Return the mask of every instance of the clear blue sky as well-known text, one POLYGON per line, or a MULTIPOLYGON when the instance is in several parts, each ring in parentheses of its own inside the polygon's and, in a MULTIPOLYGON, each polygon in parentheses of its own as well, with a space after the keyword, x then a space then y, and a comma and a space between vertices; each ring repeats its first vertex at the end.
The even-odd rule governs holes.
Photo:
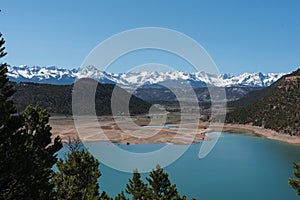
POLYGON ((79 67, 86 56, 97 44, 112 35, 132 28, 153 26, 169 28, 179 31, 193 38, 207 50, 218 66, 221 72, 236 74, 244 72, 290 72, 300 66, 300 0, 275 1, 259 0, 238 0, 234 1, 228 0, 219 1, 209 0, 188 1, 176 0, 138 0, 134 1, 126 0, 113 1, 109 0, 105 1, 99 0, 92 1, 56 0, 47 1, 33 0, 22 1, 16 0, 7 0, 0 3, 0 30, 5 37, 8 56, 2 60, 12 65, 28 64, 26 65, 55 66, 67 68, 79 67))

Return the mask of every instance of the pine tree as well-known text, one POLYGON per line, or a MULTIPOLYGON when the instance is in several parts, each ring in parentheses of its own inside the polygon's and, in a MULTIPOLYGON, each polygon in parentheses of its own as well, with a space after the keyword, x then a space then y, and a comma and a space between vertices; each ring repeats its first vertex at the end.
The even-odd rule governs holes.
MULTIPOLYGON (((51 168, 56 162, 56 158, 53 154, 61 148, 61 143, 59 138, 55 139, 53 144, 51 144, 51 128, 47 125, 49 117, 45 112, 37 108, 29 107, 23 115, 16 114, 16 110, 14 105, 10 98, 14 92, 11 85, 10 86, 6 75, 7 71, 7 64, 1 64, 0 69, 0 149, 0 199, 51 199, 52 197, 53 186, 49 181, 53 172, 51 168)), ((7 55, 4 51, 4 41, 0 33, 0 57, 7 55)))
MULTIPOLYGON (((11 120, 12 116, 16 111, 12 101, 8 100, 13 93, 12 87, 7 85, 9 79, 6 77, 7 69, 7 65, 8 64, 4 63, 0 65, 0 111, 1 109, 0 116, 0 157, 1 155, 0 164, 0 189, 1 193, 0 199, 2 199, 13 191, 8 186, 13 184, 16 181, 12 181, 13 177, 10 180, 7 171, 9 172, 10 166, 14 159, 10 159, 10 151, 9 153, 10 148, 11 138, 7 136, 9 136, 19 128, 21 127, 21 123, 15 123, 16 128, 11 127, 8 131, 9 123, 13 121, 11 120)), ((0 32, 0 59, 6 55, 4 44, 5 42, 0 32)))
POLYGON ((125 197, 124 191, 122 191, 122 192, 118 194, 115 198, 115 200, 129 200, 129 199, 125 197))
MULTIPOLYGON (((57 163, 58 172, 54 175, 53 182, 55 185, 55 189, 56 195, 58 200, 92 200, 101 199, 98 191, 99 187, 98 183, 98 179, 101 175, 99 168, 99 162, 87 151, 83 149, 75 149, 71 147, 71 152, 67 155, 67 159, 65 160, 60 159, 57 163)), ((103 194, 102 199, 108 198, 107 194, 103 194)))
POLYGON ((100 196, 100 200, 113 200, 104 190, 100 196))
POLYGON ((52 193, 54 185, 48 181, 53 177, 53 173, 52 167, 57 161, 56 155, 55 153, 60 150, 62 146, 60 138, 57 136, 51 144, 51 128, 49 124, 49 114, 43 109, 29 105, 24 111, 22 115, 23 117, 23 135, 27 134, 27 139, 25 145, 27 153, 29 157, 28 162, 29 160, 31 164, 28 173, 32 175, 26 179, 31 182, 30 183, 31 188, 33 188, 31 192, 34 193, 45 194, 42 196, 38 195, 37 199, 45 198, 49 198, 49 195, 52 193))
MULTIPOLYGON (((12 114, 16 113, 16 110, 11 100, 8 100, 12 95, 14 92, 11 85, 8 85, 8 78, 6 77, 7 69, 7 65, 6 63, 2 63, 0 66, 0 111, 1 109, 0 118, 0 128, 2 128, 2 127, 6 121, 10 119, 12 114)), ((3 40, 2 35, 0 32, 0 58, 4 57, 7 53, 3 50, 5 50, 5 47, 3 46, 5 43, 4 38, 3 40)))
POLYGON ((150 173, 149 177, 146 178, 149 183, 151 192, 150 193, 151 198, 154 199, 169 200, 176 199, 180 199, 177 189, 175 184, 172 185, 169 179, 168 174, 164 172, 162 168, 158 165, 156 166, 156 170, 154 170, 150 173))
POLYGON ((298 196, 299 194, 300 196, 300 163, 296 164, 298 163, 294 163, 293 166, 295 170, 294 175, 297 178, 295 179, 291 179, 291 177, 288 181, 288 184, 294 189, 296 190, 298 196))
POLYGON ((5 126, 1 132, 7 136, 6 140, 1 140, 1 144, 2 148, 1 155, 4 159, 0 161, 1 163, 1 168, 0 172, 1 174, 0 183, 1 196, 6 199, 52 199, 52 194, 53 186, 49 181, 53 174, 52 167, 57 161, 55 154, 61 147, 61 144, 59 138, 55 139, 51 146, 51 138, 50 127, 45 123, 48 123, 48 116, 41 116, 41 113, 45 113, 45 111, 38 108, 29 107, 24 112, 23 116, 14 116, 12 121, 12 119, 7 122, 14 125, 10 126, 5 126), (35 127, 29 126, 26 128, 26 123, 35 124, 35 127), (36 119, 30 117, 36 115, 36 119), (15 125, 16 122, 19 123, 18 126, 15 125), (16 126, 20 128, 16 130, 16 126))
MULTIPOLYGON (((141 180, 141 176, 139 172, 135 168, 132 179, 129 179, 129 183, 126 186, 125 192, 130 195, 131 195, 131 199, 136 200, 146 199, 157 200, 185 200, 187 199, 184 194, 181 198, 178 192, 175 184, 172 185, 168 177, 168 174, 164 172, 162 168, 157 164, 155 171, 154 169, 146 179, 149 183, 149 186, 141 180)), ((123 191, 115 197, 115 200, 129 200, 125 195, 123 191)), ((195 198, 191 199, 195 200, 195 198)))
POLYGON ((129 179, 129 183, 126 186, 126 190, 125 190, 128 194, 132 195, 132 199, 135 200, 139 200, 146 199, 148 191, 147 185, 141 180, 141 176, 137 169, 135 169, 133 173, 133 175, 132 179, 129 179))

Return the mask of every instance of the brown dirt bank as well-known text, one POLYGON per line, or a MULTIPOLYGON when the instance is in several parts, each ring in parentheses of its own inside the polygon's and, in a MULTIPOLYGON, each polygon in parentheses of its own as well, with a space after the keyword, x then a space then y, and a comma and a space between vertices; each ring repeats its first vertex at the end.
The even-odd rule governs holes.
MULTIPOLYGON (((103 117, 98 119, 101 129, 93 123, 86 123, 84 127, 80 127, 78 128, 86 134, 80 135, 80 139, 85 142, 102 141, 109 141, 117 143, 130 144, 160 143, 187 144, 191 144, 199 143, 194 140, 199 140, 210 139, 205 137, 205 133, 219 131, 234 133, 252 133, 259 136, 292 144, 300 144, 300 136, 292 136, 279 133, 278 132, 260 127, 250 125, 234 124, 214 124, 209 126, 209 123, 205 122, 200 122, 197 127, 194 123, 183 122, 181 128, 185 129, 180 131, 176 127, 169 129, 151 128, 153 127, 140 129, 141 128, 127 126, 126 122, 117 125, 113 120, 103 117), (196 127, 198 128, 197 132, 195 132, 196 127), (122 125, 122 129, 118 127, 122 125)), ((52 127, 53 138, 59 135, 65 143, 78 137, 77 130, 71 117, 50 117, 50 124, 52 127)))
MULTIPOLYGON (((245 124, 224 124, 223 128, 223 132, 238 133, 253 133, 259 136, 274 140, 276 140, 291 144, 300 144, 300 136, 292 136, 285 134, 280 133, 273 130, 262 128, 264 127, 253 126, 249 124, 243 125, 245 124)), ((221 124, 215 124, 216 127, 221 126, 221 124)), ((210 130, 213 131, 213 130, 214 129, 210 130)))
POLYGON ((98 121, 101 127, 101 129, 96 123, 90 122, 84 123, 83 127, 78 127, 76 129, 72 118, 56 117, 50 118, 50 124, 52 127, 53 138, 59 135, 65 143, 78 137, 78 133, 77 129, 79 129, 81 134, 80 139, 85 142, 102 141, 110 141, 115 143, 132 144, 159 143, 188 144, 192 144, 199 143, 194 140, 204 140, 205 136, 204 132, 197 132, 197 135, 194 129, 189 130, 179 131, 176 128, 172 129, 163 128, 165 129, 157 128, 146 128, 127 126, 127 122, 122 122, 117 125, 116 123, 111 120, 100 120, 98 121), (118 127, 121 126, 122 128, 118 127))

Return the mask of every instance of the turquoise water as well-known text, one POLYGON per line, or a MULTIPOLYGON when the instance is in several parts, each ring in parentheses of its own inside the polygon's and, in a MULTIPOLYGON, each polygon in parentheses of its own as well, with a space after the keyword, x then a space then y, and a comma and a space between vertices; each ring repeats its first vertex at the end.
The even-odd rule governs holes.
MULTIPOLYGON (((171 165, 164 169, 169 173, 172 183, 176 183, 178 189, 181 194, 186 194, 189 198, 194 197, 198 199, 213 200, 227 199, 240 200, 257 200, 261 199, 284 200, 289 200, 298 199, 294 190, 289 187, 287 183, 288 178, 293 176, 292 162, 296 161, 300 162, 300 146, 291 145, 280 142, 243 134, 231 134, 223 133, 217 144, 210 154, 202 160, 198 158, 199 149, 201 144, 191 145, 184 155, 171 165)), ((109 195, 114 196, 126 187, 125 186, 132 174, 117 171, 101 164, 100 168, 102 175, 99 180, 101 190, 105 190, 109 195)), ((137 152, 145 152, 160 148, 164 144, 143 144, 141 145, 120 145, 122 148, 137 152)), ((103 142, 96 142, 89 145, 103 145, 103 142)), ((63 150, 59 155, 64 155, 63 150)), ((148 174, 141 174, 144 177, 148 174)))

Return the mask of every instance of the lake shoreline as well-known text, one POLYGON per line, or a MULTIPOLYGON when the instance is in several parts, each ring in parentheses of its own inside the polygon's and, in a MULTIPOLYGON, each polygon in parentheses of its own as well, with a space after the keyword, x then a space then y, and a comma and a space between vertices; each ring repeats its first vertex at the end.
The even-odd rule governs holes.
POLYGON ((264 127, 255 126, 248 124, 224 124, 223 128, 223 132, 227 132, 235 134, 240 134, 251 133, 256 135, 260 137, 264 137, 265 138, 279 141, 291 144, 300 144, 300 136, 292 136, 285 134, 280 133, 273 130, 262 128, 264 127))
MULTIPOLYGON (((229 124, 215 123, 211 124, 207 122, 200 122, 198 126, 192 123, 184 122, 179 125, 187 130, 181 131, 171 128, 164 128, 158 131, 158 128, 149 128, 142 130, 135 129, 131 127, 125 127, 125 132, 118 127, 120 126, 111 120, 100 121, 101 131, 99 131, 100 126, 97 126, 93 123, 84 125, 86 126, 81 128, 88 133, 84 135, 80 135, 80 139, 84 142, 96 142, 98 141, 109 142, 124 144, 144 144, 167 143, 172 143, 178 145, 198 144, 200 140, 210 140, 209 136, 205 134, 212 132, 227 132, 237 134, 251 133, 260 137, 264 137, 269 139, 276 140, 291 144, 300 144, 300 136, 292 136, 279 133, 275 131, 256 126, 239 124, 229 124), (99 134, 102 130, 103 133, 99 134), (130 134, 134 132, 134 135, 130 134), (195 130, 197 131, 195 135, 195 130)), ((52 127, 53 138, 60 136, 63 142, 74 141, 78 136, 78 126, 76 129, 72 118, 60 118, 57 120, 50 120, 50 124, 52 127)), ((122 125, 126 126, 126 122, 122 125)))

